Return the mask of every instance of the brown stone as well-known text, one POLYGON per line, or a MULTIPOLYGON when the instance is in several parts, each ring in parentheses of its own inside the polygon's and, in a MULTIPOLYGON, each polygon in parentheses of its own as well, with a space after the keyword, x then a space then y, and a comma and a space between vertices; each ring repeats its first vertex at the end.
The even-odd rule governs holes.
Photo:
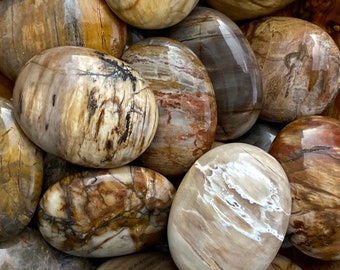
POLYGON ((208 74, 204 66, 195 54, 188 48, 180 42, 166 38, 149 38, 135 44, 123 53, 122 59, 140 73, 142 77, 148 80, 150 89, 154 92, 158 106, 159 118, 156 134, 151 144, 140 158, 144 166, 151 168, 166 176, 182 176, 199 157, 210 149, 215 137, 217 118, 216 104, 214 90, 208 74))
POLYGON ((292 199, 292 213, 290 219, 289 228, 287 233, 290 240, 293 245, 303 252, 312 257, 324 260, 340 260, 340 254, 340 136, 340 121, 333 118, 322 116, 309 116, 294 121, 288 124, 276 137, 269 151, 280 163, 284 169, 290 182, 292 199))
POLYGON ((175 190, 172 184, 163 176, 152 170, 134 166, 124 166, 115 169, 87 171, 71 175, 50 186, 41 199, 38 211, 38 223, 39 229, 45 239, 54 247, 68 254, 85 257, 108 257, 125 255, 139 251, 157 242, 165 230, 168 218, 169 209, 174 196, 175 190))

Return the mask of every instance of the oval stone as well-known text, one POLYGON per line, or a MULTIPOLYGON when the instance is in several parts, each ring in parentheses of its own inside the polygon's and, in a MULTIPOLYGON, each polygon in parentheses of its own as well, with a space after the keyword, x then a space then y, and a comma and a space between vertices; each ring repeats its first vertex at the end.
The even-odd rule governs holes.
POLYGON ((315 24, 298 18, 272 16, 252 21, 242 26, 242 29, 246 36, 254 52, 259 65, 263 83, 263 104, 260 117, 267 121, 287 123, 301 117, 319 114, 323 112, 332 101, 338 93, 340 73, 339 65, 340 61, 340 53, 339 49, 334 41, 327 32, 315 24))
POLYGON ((169 37, 180 41, 191 49, 199 58, 205 66, 213 84, 216 98, 218 119, 216 135, 216 140, 225 141, 237 138, 247 132, 254 124, 259 116, 262 105, 262 83, 259 68, 254 54, 250 46, 248 41, 238 26, 226 16, 216 10, 204 7, 196 7, 191 14, 178 24, 170 29, 169 37))
POLYGON ((292 214, 290 218, 289 226, 287 235, 293 245, 301 251, 311 257, 323 260, 340 260, 340 121, 326 116, 310 116, 295 120, 282 129, 275 139, 269 151, 280 163, 284 169, 290 182, 292 199, 292 214))
POLYGON ((157 171, 166 176, 182 176, 199 157, 210 149, 215 137, 217 117, 215 96, 213 87, 206 69, 197 56, 187 47, 181 43, 172 39, 156 37, 145 39, 128 48, 121 58, 130 65, 149 81, 149 86, 155 95, 159 112, 159 122, 155 136, 150 146, 140 157, 143 165, 157 171))
POLYGON ((114 57, 92 49, 79 47, 67 46, 63 47, 56 47, 45 51, 28 61, 16 81, 13 94, 13 100, 16 118, 21 127, 28 137, 45 151, 60 157, 70 162, 83 166, 101 168, 112 168, 127 164, 137 158, 150 144, 155 134, 158 122, 158 107, 153 93, 149 88, 147 82, 134 70, 124 62, 114 57))
POLYGON ((169 210, 175 191, 174 187, 165 177, 150 169, 133 166, 124 166, 115 169, 87 171, 71 175, 51 186, 44 194, 40 202, 38 210, 38 223, 39 229, 43 236, 52 246, 68 254, 85 257, 105 257, 118 256, 133 253, 153 244, 160 239, 166 227, 169 210))
POLYGON ((0 131, 1 135, 0 152, 1 161, 0 166, 0 202, 0 242, 9 239, 18 234, 29 224, 36 210, 40 198, 43 176, 43 166, 42 151, 27 138, 20 128, 16 121, 14 116, 12 102, 0 96, 0 131))
POLYGON ((289 219, 291 208, 291 198, 289 184, 286 174, 278 162, 265 151, 257 147, 242 143, 229 143, 212 149, 198 159, 186 174, 179 186, 171 208, 168 224, 168 238, 170 251, 178 269, 249 269, 262 270, 269 266, 276 255, 284 239, 289 219), (242 258, 246 258, 246 263, 242 258))

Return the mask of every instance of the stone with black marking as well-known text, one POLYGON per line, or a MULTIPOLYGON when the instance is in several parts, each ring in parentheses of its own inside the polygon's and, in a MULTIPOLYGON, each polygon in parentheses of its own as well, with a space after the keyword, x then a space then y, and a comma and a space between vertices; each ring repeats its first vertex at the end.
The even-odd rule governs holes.
POLYGON ((64 46, 46 50, 31 59, 22 70, 15 84, 13 98, 16 119, 28 137, 45 151, 60 157, 68 161, 82 166, 100 168, 111 168, 124 165, 132 161, 144 152, 151 142, 155 134, 158 123, 158 109, 154 95, 148 84, 139 74, 124 62, 112 56, 92 49, 70 46, 64 46))

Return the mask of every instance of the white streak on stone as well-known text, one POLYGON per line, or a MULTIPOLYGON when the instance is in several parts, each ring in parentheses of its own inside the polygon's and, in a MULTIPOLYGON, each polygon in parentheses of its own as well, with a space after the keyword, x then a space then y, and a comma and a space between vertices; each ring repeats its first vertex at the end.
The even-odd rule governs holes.
POLYGON ((282 242, 285 236, 281 234, 267 222, 273 222, 273 220, 268 220, 267 213, 284 212, 280 205, 278 193, 277 189, 269 178, 255 166, 250 164, 248 155, 247 164, 243 164, 239 160, 235 162, 222 163, 212 165, 208 164, 203 166, 197 161, 194 166, 205 175, 204 188, 204 195, 198 198, 205 203, 211 205, 215 212, 219 217, 217 222, 226 227, 231 227, 242 234, 256 241, 261 242, 261 233, 270 233, 282 242), (240 225, 228 216, 228 211, 222 211, 216 203, 217 198, 225 203, 225 207, 229 209, 235 215, 239 217, 242 221, 248 225, 250 229, 245 230, 244 226, 237 226, 240 225), (255 205, 260 213, 260 217, 256 217, 258 213, 253 213, 243 206, 247 204, 255 205))

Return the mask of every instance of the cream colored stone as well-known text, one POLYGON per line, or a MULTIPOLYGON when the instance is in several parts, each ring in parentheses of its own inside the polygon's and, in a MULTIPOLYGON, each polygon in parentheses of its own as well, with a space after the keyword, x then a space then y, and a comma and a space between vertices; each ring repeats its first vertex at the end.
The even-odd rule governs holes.
POLYGON ((262 149, 251 145, 239 143, 231 143, 214 148, 199 158, 186 174, 178 189, 171 208, 168 225, 168 234, 169 246, 173 259, 179 269, 265 269, 275 257, 287 230, 291 207, 290 189, 287 177, 279 163, 262 149), (240 258, 247 258, 246 263, 240 258))

